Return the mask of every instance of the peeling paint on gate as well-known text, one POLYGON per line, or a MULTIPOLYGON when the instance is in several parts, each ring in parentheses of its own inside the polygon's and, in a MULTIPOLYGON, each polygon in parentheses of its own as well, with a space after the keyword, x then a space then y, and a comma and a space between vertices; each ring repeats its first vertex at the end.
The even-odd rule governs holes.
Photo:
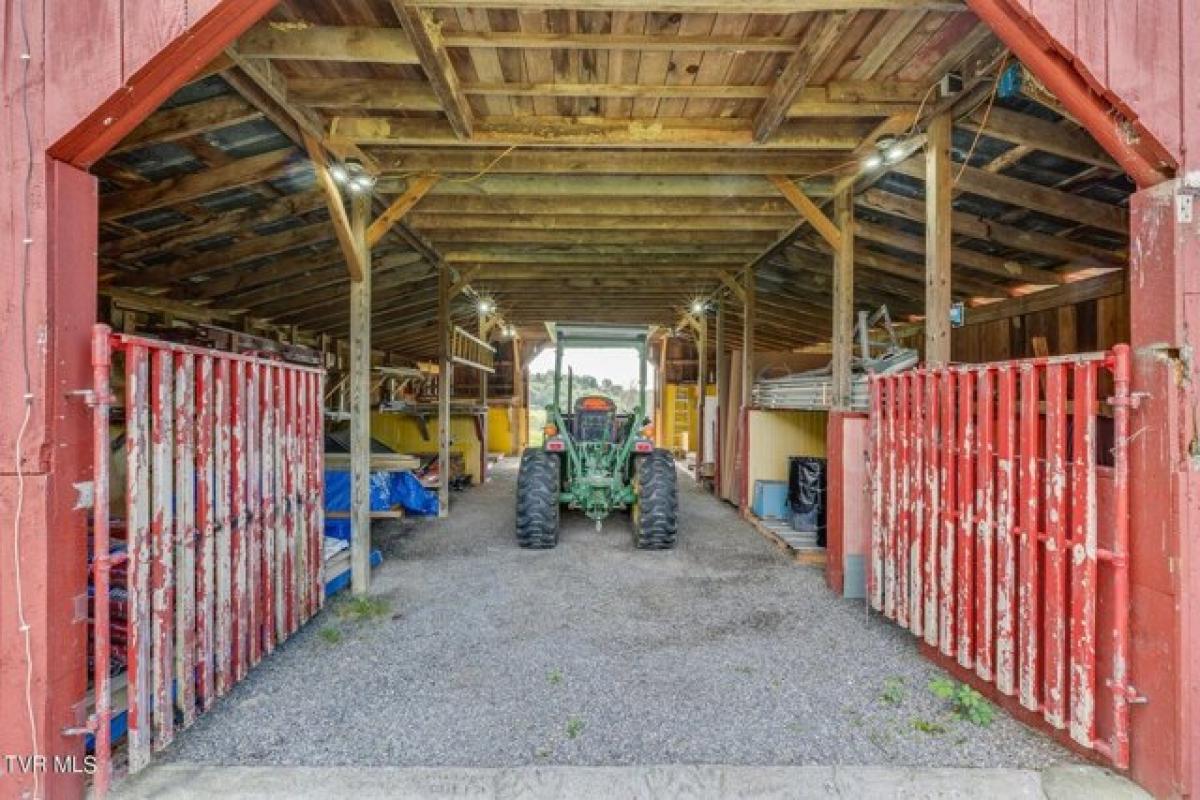
POLYGON ((872 526, 871 606, 935 647, 942 657, 1003 696, 1018 696, 1023 706, 1042 715, 1046 725, 1109 757, 1120 768, 1128 765, 1128 484, 1129 350, 1122 345, 1112 352, 925 370, 872 377, 870 386, 872 526), (1113 467, 1100 467, 1097 445, 1100 370, 1113 375, 1112 419, 1113 467), (1115 514, 1104 522, 1110 547, 1101 546, 1097 475, 1101 468, 1111 472, 1115 514), (1098 631, 1099 563, 1106 563, 1107 590, 1114 603, 1108 630, 1098 631), (1097 733, 1099 693, 1106 688, 1112 701, 1111 728, 1097 733), (1102 684, 1097 663, 1097 640, 1107 636, 1113 644, 1102 684))

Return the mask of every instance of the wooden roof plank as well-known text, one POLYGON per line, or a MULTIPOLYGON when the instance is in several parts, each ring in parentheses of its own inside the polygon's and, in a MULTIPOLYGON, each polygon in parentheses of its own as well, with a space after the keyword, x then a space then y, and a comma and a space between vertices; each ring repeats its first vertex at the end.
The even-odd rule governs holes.
POLYGON ((441 38, 440 26, 428 11, 398 0, 392 0, 392 5, 415 49, 420 63, 450 125, 457 137, 461 139, 471 139, 474 127, 474 115, 461 91, 457 75, 441 38))

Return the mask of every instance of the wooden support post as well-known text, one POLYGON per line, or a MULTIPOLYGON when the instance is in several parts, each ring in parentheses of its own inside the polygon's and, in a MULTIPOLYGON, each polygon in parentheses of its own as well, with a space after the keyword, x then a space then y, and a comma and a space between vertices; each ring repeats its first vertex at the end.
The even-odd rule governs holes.
POLYGON ((729 362, 727 350, 726 332, 727 314, 724 293, 720 292, 717 299, 715 346, 716 376, 717 389, 716 408, 717 427, 714 451, 714 492, 719 495, 725 455, 723 451, 726 413, 729 406, 729 362))
POLYGON ((439 392, 438 415, 439 511, 439 517, 447 517, 449 508, 450 460, 450 403, 453 384, 451 353, 451 323, 449 303, 450 278, 449 267, 443 263, 438 263, 438 308, 439 392))
POLYGON ((740 405, 743 411, 751 406, 752 390, 755 374, 753 367, 755 309, 756 303, 755 270, 753 263, 746 268, 743 278, 743 288, 745 295, 743 303, 742 368, 742 375, 740 405))
POLYGON ((847 410, 851 409, 853 332, 854 326, 854 208, 852 187, 848 187, 835 198, 835 212, 836 224, 839 230, 838 246, 835 252, 833 275, 832 356, 832 408, 836 410, 847 410))
POLYGON ((513 420, 511 449, 514 455, 520 455, 527 440, 528 401, 526 386, 525 368, 522 359, 522 343, 519 336, 515 336, 512 340, 513 362, 513 391, 517 417, 513 420))
POLYGON ((696 448, 696 481, 701 482, 705 460, 704 456, 706 437, 706 423, 705 419, 706 401, 706 389, 707 337, 708 324, 707 309, 703 309, 698 316, 697 333, 696 332, 698 369, 697 374, 697 387, 698 393, 697 408, 698 420, 696 448))
MULTIPOLYGON (((489 373, 484 370, 478 370, 479 376, 479 392, 480 402, 484 409, 482 423, 480 427, 480 484, 484 483, 487 479, 488 455, 488 432, 489 422, 488 395, 489 373)), ((478 335, 481 340, 487 341, 491 327, 486 314, 480 312, 478 335)))
POLYGON ((359 257, 358 272, 361 277, 350 284, 350 337, 351 489, 351 575, 352 593, 363 596, 369 589, 371 537, 370 492, 371 334, 371 287, 370 252, 366 242, 366 231, 370 209, 368 198, 360 197, 353 202, 351 228, 355 251, 359 257))
POLYGON ((668 356, 669 338, 668 334, 664 331, 660 345, 660 355, 656 371, 656 386, 655 401, 658 411, 655 427, 657 446, 661 448, 669 447, 670 443, 666 435, 667 408, 666 397, 667 380, 666 375, 666 365, 668 356))
POLYGON ((951 356, 950 321, 952 250, 952 207, 953 185, 950 156, 952 120, 949 114, 943 114, 934 118, 929 125, 926 152, 926 277, 925 361, 928 366, 937 366, 949 363, 951 356))

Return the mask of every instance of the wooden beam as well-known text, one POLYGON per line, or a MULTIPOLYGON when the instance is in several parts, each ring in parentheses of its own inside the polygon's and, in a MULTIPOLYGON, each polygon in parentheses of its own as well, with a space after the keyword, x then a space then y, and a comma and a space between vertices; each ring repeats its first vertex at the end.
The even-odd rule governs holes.
MULTIPOLYGON (((1130 228, 1128 212, 1120 207, 1008 176, 990 173, 982 169, 954 164, 953 169, 956 178, 955 187, 958 192, 966 192, 1111 232, 1128 235, 1130 228)), ((895 166, 893 170, 909 177, 925 179, 925 170, 911 160, 895 166)))
POLYGON ((806 34, 802 43, 792 55, 782 73, 772 86, 769 94, 756 115, 753 127, 755 143, 765 143, 772 138, 787 115, 788 110, 854 19, 855 13, 851 11, 838 11, 818 19, 806 34))
POLYGON ((362 596, 368 593, 370 582, 371 520, 370 514, 371 390, 371 319, 372 275, 369 246, 366 241, 366 226, 370 210, 368 197, 355 197, 352 209, 353 221, 349 230, 353 242, 352 252, 359 260, 350 274, 357 274, 350 287, 350 402, 351 426, 350 439, 351 461, 351 581, 353 594, 362 596))
MULTIPOLYGON (((742 309, 742 342, 743 348, 741 394, 740 402, 743 409, 749 408, 752 403, 752 389, 756 374, 753 368, 753 361, 757 294, 755 276, 755 265, 751 264, 746 267, 742 276, 744 299, 742 309)), ((744 436, 749 432, 743 431, 744 436)))
POLYGON ((391 203, 388 207, 369 227, 367 233, 367 242, 372 247, 377 244, 390 229, 412 209, 439 180, 437 175, 422 175, 412 179, 408 188, 403 194, 391 203))
POLYGON ((417 52, 405 31, 398 28, 367 26, 324 26, 303 22, 261 22, 237 40, 237 52, 249 58, 259 58, 356 63, 365 62, 387 64, 419 64, 417 52))
POLYGON ((460 294, 469 284, 472 279, 482 271, 482 266, 474 266, 461 271, 459 278, 447 289, 448 299, 452 300, 460 294))
POLYGON ((365 109, 383 109, 401 111, 441 111, 442 107, 429 83, 424 82, 369 78, 351 78, 307 77, 303 78, 290 78, 287 85, 289 98, 294 102, 316 108, 365 109))
POLYGON ((1113 171, 1121 171, 1120 167, 1087 133, 1070 123, 1055 123, 1030 115, 994 107, 986 114, 981 110, 955 122, 956 126, 972 131, 982 130, 985 135, 1007 141, 1032 150, 1037 150, 1113 171))
POLYGON ((288 147, 236 161, 228 165, 197 173, 183 175, 101 196, 100 221, 111 221, 130 214, 146 212, 191 201, 207 195, 263 181, 276 176, 290 167, 293 155, 292 149, 288 147))
MULTIPOLYGON (((707 198, 720 200, 732 197, 779 199, 778 190, 760 175, 656 174, 572 174, 574 167, 564 166, 565 174, 543 175, 521 175, 489 174, 470 183, 444 181, 431 190, 430 197, 494 197, 553 198, 558 202, 582 197, 626 198, 647 197, 668 201, 680 198, 707 198)), ((814 187, 807 183, 803 188, 809 193, 814 187)), ((616 162, 623 167, 637 162, 616 162)))
POLYGON ((840 237, 835 250, 833 278, 832 339, 832 391, 831 404, 834 409, 849 410, 851 406, 854 315, 854 234, 855 226, 853 196, 853 187, 847 187, 835 200, 835 215, 840 237))
POLYGON ((926 150, 926 239, 925 300, 926 314, 925 337, 925 361, 929 367, 948 365, 951 359, 950 316, 952 271, 952 203, 954 188, 950 155, 952 131, 952 118, 949 113, 943 113, 932 120, 927 131, 928 139, 926 150))
POLYGON ((795 38, 763 36, 675 35, 602 33, 592 33, 568 31, 543 32, 477 31, 446 32, 443 36, 447 48, 495 48, 529 50, 580 50, 662 52, 710 52, 728 50, 746 53, 791 52, 799 43, 795 38))
POLYGON ((1124 294, 1127 287, 1127 272, 1116 270, 1101 275, 1034 292, 1006 300, 967 308, 965 323, 969 325, 985 323, 1042 312, 1057 308, 1070 307, 1090 301, 1124 294))
POLYGON ((450 408, 453 383, 453 364, 451 360, 451 348, 450 271, 448 265, 440 264, 438 268, 437 307, 437 335, 439 371, 437 428, 438 432, 439 476, 438 492, 439 502, 439 517, 447 518, 449 509, 449 490, 451 474, 450 449, 450 408))
POLYGON ((466 215, 413 213, 409 218, 409 224, 419 230, 429 232, 440 230, 465 231, 473 229, 531 229, 540 231, 567 230, 682 230, 779 231, 789 226, 794 216, 705 215, 701 216, 641 215, 595 215, 571 214, 559 216, 547 214, 496 214, 466 215))
MULTIPOLYGON (((1127 266, 1129 258, 1128 253, 1114 251, 1031 230, 1026 230, 1010 225, 956 210, 951 218, 955 235, 990 242, 1010 248, 1087 266, 1127 266)), ((858 197, 858 202, 863 208, 924 223, 926 210, 924 202, 872 188, 858 197)))
POLYGON ((474 174, 487 169, 489 177, 507 173, 567 175, 633 176, 744 175, 833 173, 846 165, 846 154, 808 151, 764 151, 692 150, 682 153, 667 151, 643 151, 623 149, 593 150, 515 150, 506 154, 504 148, 487 148, 437 147, 424 149, 384 149, 373 151, 384 173, 380 178, 386 183, 390 171, 408 174, 426 172, 474 174))
MULTIPOLYGON (((471 144, 514 146, 564 146, 581 145, 623 147, 720 148, 749 148, 757 145, 778 149, 853 150, 871 127, 860 122, 792 121, 775 126, 771 139, 758 142, 745 120, 734 118, 661 118, 634 120, 599 117, 512 117, 492 116, 472 128, 471 144)), ((376 117, 338 116, 331 121, 331 139, 375 146, 430 146, 462 144, 454 125, 438 125, 424 119, 376 117)))
POLYGON ((746 291, 743 285, 739 284, 734 276, 727 272, 722 271, 718 274, 721 281, 731 292, 740 303, 744 304, 746 300, 746 291))
POLYGON ((340 190, 329 171, 329 166, 323 149, 320 143, 307 133, 302 133, 304 143, 312 164, 317 181, 325 195, 334 232, 346 260, 348 271, 352 281, 358 281, 363 279, 361 268, 363 261, 363 254, 359 248, 359 239, 353 235, 340 190))
POLYGON ((420 63, 450 125, 459 139, 472 139, 474 120, 471 108, 462 93, 453 64, 442 41, 440 24, 434 20, 430 12, 399 0, 392 0, 392 5, 415 49, 420 63))
POLYGON ((830 245, 836 251, 841 247, 842 233, 838 228, 798 187, 785 177, 777 175, 768 176, 779 191, 830 245))
POLYGON ((216 97, 154 113, 128 135, 110 153, 125 152, 152 144, 178 141, 261 117, 261 113, 238 95, 216 97))

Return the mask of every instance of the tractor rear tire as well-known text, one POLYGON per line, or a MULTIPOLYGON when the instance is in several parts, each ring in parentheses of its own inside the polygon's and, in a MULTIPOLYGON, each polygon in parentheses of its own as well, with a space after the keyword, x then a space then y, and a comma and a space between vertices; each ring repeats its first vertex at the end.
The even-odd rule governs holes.
POLYGON ((632 516, 632 523, 635 546, 639 549, 672 549, 676 544, 678 506, 676 469, 671 453, 661 448, 638 459, 635 465, 634 487, 636 495, 632 516))
POLYGON ((536 448, 528 448, 523 452, 518 472, 516 506, 516 533, 519 546, 529 549, 550 549, 557 545, 560 514, 559 496, 560 476, 559 457, 536 448))

